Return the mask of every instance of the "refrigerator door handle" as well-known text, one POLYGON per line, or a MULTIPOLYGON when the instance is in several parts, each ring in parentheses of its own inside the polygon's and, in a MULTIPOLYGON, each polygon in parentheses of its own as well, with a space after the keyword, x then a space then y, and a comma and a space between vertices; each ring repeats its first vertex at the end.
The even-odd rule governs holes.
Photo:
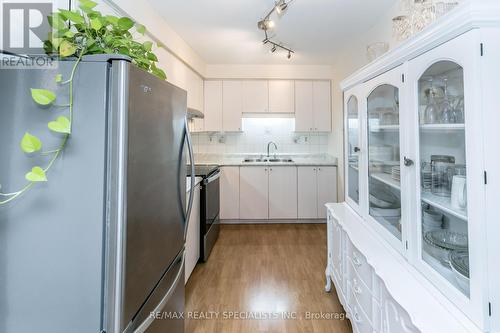
POLYGON ((133 333, 143 333, 148 329, 155 319, 153 314, 157 314, 162 312, 176 288, 180 281, 184 271, 185 253, 184 251, 182 258, 179 270, 176 276, 174 281, 170 287, 167 292, 158 304, 151 313, 139 326, 133 333))
POLYGON ((192 142, 188 126, 188 121, 186 117, 185 122, 185 135, 190 159, 191 179, 189 198, 187 210, 186 215, 185 227, 184 232, 184 243, 186 240, 188 227, 189 225, 190 216, 193 204, 195 184, 195 171, 194 156, 192 142))

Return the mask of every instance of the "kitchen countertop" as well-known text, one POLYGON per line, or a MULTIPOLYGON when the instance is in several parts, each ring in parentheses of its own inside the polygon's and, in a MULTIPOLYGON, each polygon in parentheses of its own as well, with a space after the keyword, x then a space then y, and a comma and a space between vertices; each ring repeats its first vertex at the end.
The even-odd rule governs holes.
POLYGON ((337 166, 337 158, 328 154, 271 154, 271 158, 277 157, 278 158, 291 158, 294 162, 243 162, 244 158, 260 158, 263 154, 195 154, 195 161, 197 165, 209 165, 232 166, 260 166, 264 165, 266 166, 270 165, 281 166, 337 166))

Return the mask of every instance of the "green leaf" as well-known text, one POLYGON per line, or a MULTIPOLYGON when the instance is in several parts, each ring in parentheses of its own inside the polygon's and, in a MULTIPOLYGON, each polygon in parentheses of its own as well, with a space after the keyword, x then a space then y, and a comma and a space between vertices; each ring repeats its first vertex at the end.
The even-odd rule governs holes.
POLYGON ((51 27, 56 30, 59 30, 67 28, 63 18, 59 13, 53 13, 52 15, 48 16, 48 21, 51 27))
POLYGON ((75 34, 73 31, 68 30, 66 31, 65 31, 63 36, 69 38, 73 38, 75 34))
POLYGON ((95 19, 91 19, 91 25, 92 29, 96 30, 100 30, 102 28, 102 24, 99 18, 93 18, 95 19))
POLYGON ((153 61, 153 62, 157 62, 158 60, 158 59, 154 53, 148 52, 147 55, 147 59, 153 61))
POLYGON ((83 16, 79 13, 78 12, 61 9, 59 9, 60 15, 64 18, 78 24, 82 24, 85 23, 85 20, 83 16))
POLYGON ((136 31, 141 34, 144 35, 146 31, 146 27, 144 25, 137 23, 136 26, 136 31))
POLYGON ((119 21, 118 17, 116 17, 111 15, 107 15, 106 17, 105 15, 105 19, 110 23, 115 26, 119 25, 118 24, 118 20, 119 21))
POLYGON ((73 55, 76 51, 76 45, 66 40, 64 40, 60 43, 59 48, 59 52, 60 56, 65 57, 67 57, 73 55))
POLYGON ((157 47, 160 48, 165 48, 165 45, 161 42, 157 42, 157 47))
POLYGON ((128 30, 134 26, 134 21, 127 17, 123 17, 119 19, 118 20, 117 24, 120 29, 124 30, 128 30))
POLYGON ((43 89, 31 89, 31 94, 33 99, 37 104, 44 105, 48 105, 52 103, 56 98, 56 94, 53 92, 49 90, 43 89))
POLYGON ((36 136, 32 135, 28 132, 26 132, 23 137, 21 141, 21 149, 26 153, 33 153, 40 150, 42 148, 42 144, 41 142, 36 136))
POLYGON ((143 43, 143 46, 146 51, 151 51, 152 49, 153 43, 151 41, 147 41, 143 43))
POLYGON ((61 116, 57 118, 57 120, 49 122, 48 124, 48 128, 52 131, 57 133, 70 134, 71 130, 71 125, 70 121, 67 117, 63 116, 61 116))
POLYGON ((62 74, 57 74, 55 77, 55 82, 58 83, 62 82, 62 74))
POLYGON ((80 6, 82 8, 90 9, 94 8, 97 4, 96 2, 89 0, 79 0, 80 6))
POLYGON ((152 67, 152 73, 159 78, 166 81, 167 77, 164 71, 158 68, 154 67, 153 69, 152 67))
POLYGON ((47 178, 45 172, 41 167, 36 166, 32 168, 32 170, 25 175, 26 180, 30 181, 31 182, 47 182, 47 178))

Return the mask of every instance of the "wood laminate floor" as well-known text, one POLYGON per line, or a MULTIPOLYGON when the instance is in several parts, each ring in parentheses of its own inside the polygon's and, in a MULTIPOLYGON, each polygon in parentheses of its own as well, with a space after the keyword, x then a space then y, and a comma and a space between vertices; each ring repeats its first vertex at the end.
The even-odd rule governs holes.
POLYGON ((264 224, 262 225, 222 225, 220 236, 207 263, 198 264, 188 282, 186 289, 186 332, 233 333, 277 332, 288 333, 327 332, 333 333, 352 332, 349 320, 345 319, 343 310, 334 291, 329 294, 324 292, 325 278, 324 273, 326 261, 326 224, 264 224))

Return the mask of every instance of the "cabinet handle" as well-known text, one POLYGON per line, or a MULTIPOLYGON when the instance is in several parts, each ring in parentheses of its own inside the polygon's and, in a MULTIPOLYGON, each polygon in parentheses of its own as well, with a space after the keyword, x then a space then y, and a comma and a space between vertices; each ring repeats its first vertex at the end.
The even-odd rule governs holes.
POLYGON ((313 168, 313 171, 316 171, 316 168, 313 168))
POLYGON ((412 166, 414 164, 413 160, 410 159, 405 156, 404 159, 404 165, 408 167, 412 166))
POLYGON ((356 266, 360 267, 362 264, 362 263, 358 257, 354 254, 353 257, 353 262, 356 266))
POLYGON ((321 168, 318 168, 318 171, 321 171, 321 168))
POLYGON ((359 295, 360 293, 361 295, 362 291, 360 287, 358 285, 357 279, 353 279, 353 285, 354 285, 353 289, 355 293, 359 295))
POLYGON ((354 147, 354 152, 359 152, 362 150, 358 147, 354 147))
POLYGON ((266 171, 267 171, 267 168, 263 169, 266 171))
POLYGON ((274 169, 271 168, 268 170, 272 171, 274 169))
POLYGON ((361 321, 361 319, 358 312, 356 308, 355 307, 353 318, 354 316, 355 321, 358 323, 362 322, 361 321))

